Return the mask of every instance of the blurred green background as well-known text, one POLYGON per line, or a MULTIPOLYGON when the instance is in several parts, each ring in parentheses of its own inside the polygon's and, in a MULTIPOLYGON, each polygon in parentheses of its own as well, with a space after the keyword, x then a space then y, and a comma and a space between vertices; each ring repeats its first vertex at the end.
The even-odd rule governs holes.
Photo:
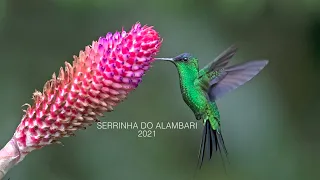
MULTIPOLYGON (((289 1, 279 0, 167 0, 156 1, 140 0, 135 1, 125 0, 1 0, 0 5, 0 80, 1 84, 0 95, 1 118, 0 125, 0 143, 2 147, 11 137, 22 116, 21 104, 32 103, 31 96, 35 89, 41 90, 45 82, 67 61, 72 62, 72 55, 78 55, 79 51, 102 35, 119 30, 123 27, 128 31, 136 21, 154 26, 164 39, 161 51, 158 57, 170 57, 185 52, 190 52, 199 57, 201 67, 211 61, 221 52, 232 44, 237 44, 239 50, 232 63, 237 63, 257 59, 269 59, 270 63, 262 73, 244 86, 227 95, 218 102, 222 118, 222 127, 226 144, 230 154, 231 165, 227 166, 228 177, 224 171, 220 157, 217 153, 210 162, 206 161, 201 171, 197 172, 195 179, 202 180, 231 180, 316 180, 320 179, 319 107, 320 45, 320 1, 314 0, 289 1)), ((107 179, 126 180, 193 180, 202 130, 200 122, 197 130, 157 130, 155 138, 137 138, 137 130, 98 130, 96 124, 85 131, 78 132, 77 137, 63 139, 64 146, 50 146, 30 154, 17 166, 8 173, 7 178, 14 180, 103 180, 107 179)), ((135 91, 111 113, 107 113, 103 121, 149 122, 195 121, 194 116, 182 100, 178 83, 178 75, 174 66, 170 64, 159 62, 148 72, 139 88, 135 91)))

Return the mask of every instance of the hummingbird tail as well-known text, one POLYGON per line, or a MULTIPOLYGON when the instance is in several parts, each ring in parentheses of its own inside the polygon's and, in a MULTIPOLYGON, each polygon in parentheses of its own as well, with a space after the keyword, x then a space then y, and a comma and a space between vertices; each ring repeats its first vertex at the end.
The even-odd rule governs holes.
POLYGON ((198 165, 201 170, 202 163, 203 165, 204 156, 207 156, 210 160, 212 157, 212 153, 214 150, 214 148, 216 152, 219 151, 219 153, 222 159, 224 167, 225 168, 224 160, 222 156, 222 149, 227 158, 228 154, 228 152, 225 145, 221 132, 222 131, 212 129, 211 125, 209 121, 206 121, 205 126, 203 130, 202 140, 200 148, 199 156, 198 161, 198 165))

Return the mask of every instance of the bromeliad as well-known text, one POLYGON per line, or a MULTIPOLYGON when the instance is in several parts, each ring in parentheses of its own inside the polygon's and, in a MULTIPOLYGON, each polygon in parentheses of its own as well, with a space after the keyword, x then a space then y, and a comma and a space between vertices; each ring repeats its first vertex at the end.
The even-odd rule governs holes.
POLYGON ((106 112, 112 111, 119 103, 126 99, 130 92, 137 88, 146 72, 150 69, 156 55, 160 49, 162 41, 157 31, 151 26, 143 26, 139 23, 136 23, 129 32, 124 31, 113 33, 109 33, 105 36, 100 37, 98 41, 94 41, 76 56, 75 55, 72 64, 65 62, 65 69, 61 68, 57 77, 54 73, 51 79, 45 84, 42 92, 36 91, 33 95, 34 102, 32 105, 26 104, 27 108, 12 138, 0 151, 0 179, 2 179, 9 170, 11 168, 23 160, 25 156, 34 150, 42 148, 51 144, 59 143, 62 138, 74 135, 78 130, 86 128, 96 122, 106 112))

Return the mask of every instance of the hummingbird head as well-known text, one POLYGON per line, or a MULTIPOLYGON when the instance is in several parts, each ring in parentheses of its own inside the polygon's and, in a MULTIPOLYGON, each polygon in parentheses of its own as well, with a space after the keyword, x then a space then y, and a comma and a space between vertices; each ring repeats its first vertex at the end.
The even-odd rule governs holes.
POLYGON ((175 57, 171 58, 155 58, 155 60, 165 61, 169 61, 175 64, 177 66, 182 65, 186 66, 184 65, 196 66, 197 68, 198 64, 198 59, 191 54, 189 53, 183 53, 175 57))

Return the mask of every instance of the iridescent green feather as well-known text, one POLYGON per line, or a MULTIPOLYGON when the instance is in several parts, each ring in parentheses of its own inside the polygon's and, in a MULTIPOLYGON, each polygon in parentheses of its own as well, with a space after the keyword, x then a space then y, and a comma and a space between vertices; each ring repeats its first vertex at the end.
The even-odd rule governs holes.
POLYGON ((198 59, 188 53, 182 54, 174 58, 157 58, 161 60, 171 61, 175 65, 179 72, 180 86, 183 99, 194 113, 197 120, 202 120, 204 124, 202 139, 199 156, 200 166, 201 167, 205 153, 208 152, 211 160, 214 145, 215 147, 215 151, 221 151, 221 147, 227 156, 227 152, 221 132, 220 121, 220 114, 217 105, 215 101, 228 92, 237 88, 251 79, 263 69, 268 62, 267 60, 259 61, 254 61, 234 66, 226 67, 230 60, 234 55, 237 49, 233 46, 232 46, 222 53, 212 62, 199 71, 198 59), (209 151, 206 151, 206 147, 210 147, 209 151))

